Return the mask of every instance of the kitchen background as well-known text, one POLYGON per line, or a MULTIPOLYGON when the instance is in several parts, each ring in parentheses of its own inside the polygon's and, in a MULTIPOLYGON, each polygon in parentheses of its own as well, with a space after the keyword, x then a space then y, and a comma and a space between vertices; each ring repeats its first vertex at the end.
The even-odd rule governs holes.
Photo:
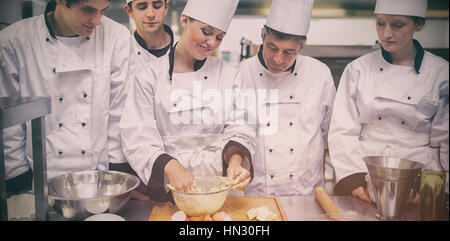
MULTIPOLYGON (((376 0, 315 0, 313 12, 313 17, 308 36, 307 46, 301 54, 316 57, 330 67, 337 87, 343 70, 348 63, 358 57, 377 48, 376 42, 377 38, 373 13, 376 0)), ((261 30, 265 22, 265 18, 272 0, 240 0, 236 14, 230 25, 229 30, 220 47, 214 55, 236 65, 242 60, 256 54, 261 43, 261 30)), ((416 33, 415 38, 419 40, 425 49, 442 57, 448 61, 449 35, 449 0, 429 0, 426 23, 424 29, 420 32, 416 33)), ((0 30, 11 24, 24 18, 43 14, 47 0, 0 0, 0 30)), ((125 0, 111 0, 111 4, 105 15, 127 26, 130 30, 134 32, 134 24, 128 17, 123 8, 125 0)), ((170 6, 165 23, 171 26, 175 34, 179 34, 180 27, 178 21, 187 0, 170 0, 170 6)), ((332 187, 334 183, 334 172, 329 162, 329 158, 326 153, 324 165, 326 188, 328 193, 332 193, 332 187)))

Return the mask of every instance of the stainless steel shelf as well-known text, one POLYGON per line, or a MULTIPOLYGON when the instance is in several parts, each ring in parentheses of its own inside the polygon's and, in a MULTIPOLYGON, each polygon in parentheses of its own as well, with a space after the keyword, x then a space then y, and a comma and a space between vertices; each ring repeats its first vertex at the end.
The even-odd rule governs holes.
POLYGON ((35 200, 36 220, 43 221, 48 220, 47 180, 46 153, 45 123, 44 116, 51 113, 51 102, 49 97, 0 97, 0 219, 4 221, 8 221, 7 204, 7 196, 4 153, 3 134, 3 129, 31 120, 33 160, 33 175, 35 200))
POLYGON ((2 129, 10 127, 48 114, 51 112, 50 102, 50 98, 46 97, 41 98, 25 97, 0 97, 0 108, 3 114, 2 117, 2 121, 0 126, 2 129))

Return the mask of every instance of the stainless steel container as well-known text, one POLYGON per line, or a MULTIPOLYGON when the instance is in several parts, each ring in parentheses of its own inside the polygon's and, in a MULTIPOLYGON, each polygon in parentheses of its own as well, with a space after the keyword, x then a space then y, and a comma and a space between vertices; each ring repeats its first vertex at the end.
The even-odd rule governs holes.
POLYGON ((384 220, 396 220, 401 219, 401 215, 402 211, 406 205, 410 191, 417 180, 423 164, 418 162, 393 157, 381 156, 368 156, 363 158, 369 171, 369 174, 374 188, 378 212, 377 217, 384 220))
POLYGON ((86 171, 84 172, 79 172, 58 176, 49 180, 48 187, 48 199, 49 205, 53 210, 67 219, 74 220, 82 220, 94 214, 109 213, 116 213, 126 204, 130 197, 131 191, 137 188, 141 181, 136 176, 121 172, 113 171, 86 171))

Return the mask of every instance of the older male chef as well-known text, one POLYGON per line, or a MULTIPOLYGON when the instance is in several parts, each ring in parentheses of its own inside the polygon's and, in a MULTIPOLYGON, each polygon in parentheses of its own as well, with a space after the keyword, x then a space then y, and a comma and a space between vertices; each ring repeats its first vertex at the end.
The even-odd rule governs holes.
POLYGON ((247 60, 240 65, 240 70, 243 80, 260 94, 265 90, 269 93, 270 88, 278 91, 278 99, 267 97, 263 103, 258 103, 259 112, 258 117, 258 150, 254 159, 254 179, 246 191, 246 195, 290 196, 295 195, 311 195, 315 186, 323 185, 323 171, 324 139, 328 129, 332 104, 336 91, 329 68, 324 64, 310 57, 299 55, 305 45, 310 23, 314 0, 273 0, 262 34, 263 43, 257 55, 247 60), (261 115, 261 108, 267 108, 267 113, 278 109, 278 115, 274 118, 266 118, 261 115), (268 130, 272 127, 274 131, 268 130))
MULTIPOLYGON (((37 16, 20 21, 0 31, 0 96, 47 96, 51 98, 52 113, 45 117, 47 168, 48 178, 72 172, 97 169, 106 170, 110 161, 118 162, 125 159, 122 153, 118 126, 125 98, 131 47, 131 36, 127 28, 104 16, 103 12, 111 3, 107 0, 53 0, 47 4, 44 15, 37 16)), ((6 172, 9 192, 20 192, 30 187, 32 174, 31 135, 30 122, 22 125, 9 128, 4 133, 6 172)))

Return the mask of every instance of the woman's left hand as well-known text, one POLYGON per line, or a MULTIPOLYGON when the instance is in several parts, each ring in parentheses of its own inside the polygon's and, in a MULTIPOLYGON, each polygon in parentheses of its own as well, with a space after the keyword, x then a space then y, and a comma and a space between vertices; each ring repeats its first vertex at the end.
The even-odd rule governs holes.
POLYGON ((233 154, 228 163, 227 176, 228 180, 228 184, 234 188, 235 189, 240 191, 244 191, 247 187, 249 183, 251 180, 251 176, 250 172, 241 166, 242 162, 242 157, 237 154, 233 154))

